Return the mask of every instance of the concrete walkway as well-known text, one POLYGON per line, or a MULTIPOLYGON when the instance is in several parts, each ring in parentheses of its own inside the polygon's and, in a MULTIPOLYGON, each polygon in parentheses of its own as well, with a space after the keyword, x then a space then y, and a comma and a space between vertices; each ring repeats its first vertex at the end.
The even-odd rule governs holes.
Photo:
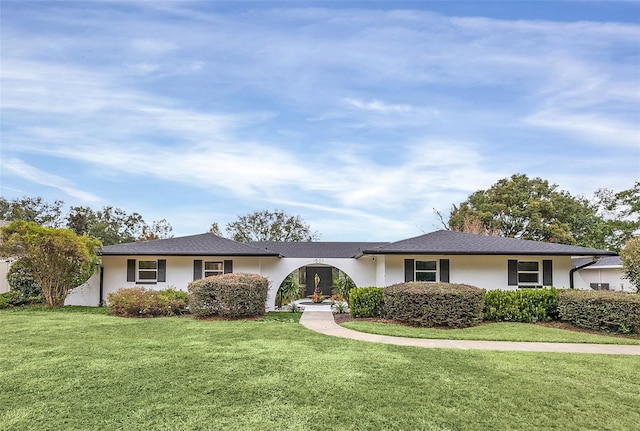
POLYGON ((540 352, 579 353, 600 354, 635 355, 640 355, 640 345, 579 344, 575 343, 512 342, 500 341, 454 340, 422 339, 389 336, 370 334, 347 329, 336 324, 329 306, 316 306, 312 307, 306 307, 300 320, 301 324, 309 329, 326 335, 363 341, 397 345, 430 348, 470 349, 512 351, 540 352))

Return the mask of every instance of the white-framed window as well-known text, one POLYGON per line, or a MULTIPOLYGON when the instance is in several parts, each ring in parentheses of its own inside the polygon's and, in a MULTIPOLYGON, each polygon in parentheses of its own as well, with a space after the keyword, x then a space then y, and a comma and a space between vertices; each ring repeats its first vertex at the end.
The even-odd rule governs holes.
POLYGON ((205 278, 208 277, 223 274, 224 272, 224 265, 223 261, 204 261, 203 274, 205 278))
POLYGON ((157 260, 138 260, 137 276, 137 280, 143 282, 156 282, 158 273, 158 264, 157 260))
POLYGON ((437 260, 415 260, 415 281, 432 282, 437 282, 437 260))
POLYGON ((540 285, 541 276, 540 271, 541 266, 539 261, 518 261, 517 266, 517 277, 518 285, 527 286, 533 286, 540 285))

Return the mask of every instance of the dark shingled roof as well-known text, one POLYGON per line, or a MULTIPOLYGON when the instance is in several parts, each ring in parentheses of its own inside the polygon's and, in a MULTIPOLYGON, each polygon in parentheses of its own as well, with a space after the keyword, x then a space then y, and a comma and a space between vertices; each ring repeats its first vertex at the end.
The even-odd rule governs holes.
POLYGON ((362 250, 366 249, 375 248, 388 243, 384 242, 288 242, 260 241, 250 243, 251 245, 280 254, 281 256, 291 258, 354 258, 361 254, 362 250))
POLYGON ((238 242, 209 233, 203 234, 149 241, 140 241, 136 242, 105 246, 102 251, 102 255, 161 255, 190 256, 194 255, 201 256, 280 256, 277 252, 268 251, 251 245, 238 242))
POLYGON ((596 256, 617 255, 614 252, 567 245, 509 238, 488 236, 459 232, 442 230, 391 243, 375 248, 363 250, 363 254, 429 254, 472 255, 555 255, 578 256, 596 256))
MULTIPOLYGON (((620 256, 608 256, 606 257, 602 257, 595 263, 584 269, 592 268, 603 267, 613 267, 622 266, 622 264, 620 256)), ((592 262, 592 258, 578 258, 576 259, 572 259, 572 265, 575 267, 581 266, 587 263, 592 262)))

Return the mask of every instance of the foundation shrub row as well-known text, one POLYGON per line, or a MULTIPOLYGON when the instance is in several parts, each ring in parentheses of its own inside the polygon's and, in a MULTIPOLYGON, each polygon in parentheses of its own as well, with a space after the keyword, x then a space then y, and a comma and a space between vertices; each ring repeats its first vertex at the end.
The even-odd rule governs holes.
POLYGON ((483 321, 504 321, 533 323, 541 321, 561 320, 582 328, 611 332, 628 333, 640 333, 640 295, 616 292, 567 290, 559 291, 555 288, 535 289, 523 289, 512 291, 493 290, 487 291, 466 285, 447 283, 429 283, 412 282, 397 284, 383 288, 371 287, 351 290, 349 306, 352 317, 382 317, 413 325, 430 327, 437 326, 461 328, 475 325, 483 321))
POLYGON ((383 289, 376 287, 365 287, 361 288, 354 288, 349 291, 349 309, 352 317, 362 318, 381 317, 384 315, 382 306, 383 302, 383 289))
POLYGON ((269 283, 267 279, 257 274, 229 273, 194 281, 188 285, 189 299, 189 310, 195 317, 204 318, 215 316, 230 318, 250 317, 264 315, 269 283))
POLYGON ((107 305, 109 314, 121 317, 155 317, 179 315, 186 313, 188 302, 188 296, 186 292, 173 289, 155 290, 139 286, 131 288, 122 288, 107 295, 107 305))
POLYGON ((486 291, 484 298, 485 303, 484 316, 484 320, 532 323, 557 319, 558 315, 558 291, 554 287, 547 289, 522 289, 513 291, 495 290, 486 291))
POLYGON ((640 333, 640 295, 617 292, 568 290, 560 292, 558 306, 560 319, 582 328, 611 332, 630 333, 640 333))

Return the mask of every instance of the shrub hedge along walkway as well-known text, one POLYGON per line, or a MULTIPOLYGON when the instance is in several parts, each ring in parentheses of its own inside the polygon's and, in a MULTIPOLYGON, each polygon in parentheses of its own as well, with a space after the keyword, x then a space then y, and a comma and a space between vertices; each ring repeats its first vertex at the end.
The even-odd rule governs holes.
POLYGON ((330 310, 320 311, 316 307, 313 311, 305 310, 300 320, 301 324, 309 329, 326 335, 363 341, 397 345, 430 348, 468 349, 487 350, 542 352, 575 353, 630 355, 640 355, 640 346, 636 345, 582 344, 564 343, 518 342, 463 340, 442 340, 409 338, 388 336, 364 333, 347 329, 336 324, 333 318, 333 314, 330 310))

